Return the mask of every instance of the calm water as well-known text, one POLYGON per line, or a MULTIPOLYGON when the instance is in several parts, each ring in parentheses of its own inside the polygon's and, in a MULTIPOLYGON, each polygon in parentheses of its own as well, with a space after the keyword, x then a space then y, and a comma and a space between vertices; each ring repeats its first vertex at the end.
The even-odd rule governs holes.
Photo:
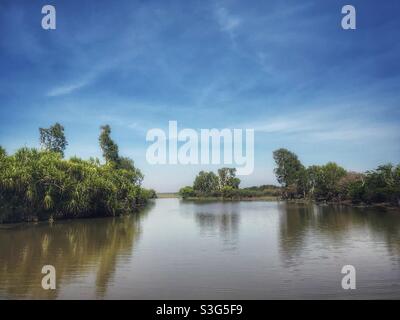
POLYGON ((316 298, 329 299, 358 298, 400 298, 400 213, 381 212, 377 210, 333 207, 328 206, 322 207, 272 202, 215 202, 199 203, 187 202, 176 199, 160 199, 137 216, 57 222, 53 224, 43 223, 0 230, 0 299, 29 298, 90 299, 258 299, 316 298), (57 291, 46 291, 41 288, 41 267, 46 264, 55 265, 57 272, 57 291), (357 272, 357 289, 352 291, 341 290, 341 267, 347 264, 355 265, 357 272))

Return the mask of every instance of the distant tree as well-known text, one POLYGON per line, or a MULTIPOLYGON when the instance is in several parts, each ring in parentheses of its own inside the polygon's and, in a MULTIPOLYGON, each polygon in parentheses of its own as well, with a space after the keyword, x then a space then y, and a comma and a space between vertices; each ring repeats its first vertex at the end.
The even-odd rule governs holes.
POLYGON ((369 203, 388 202, 395 203, 400 205, 400 164, 396 167, 391 164, 388 164, 379 166, 376 170, 371 171, 367 171, 365 179, 365 189, 364 200, 369 203))
POLYGON ((193 189, 200 192, 205 193, 210 193, 218 190, 219 188, 219 180, 217 176, 212 172, 210 172, 200 171, 198 175, 196 177, 193 185, 193 189))
POLYGON ((239 189, 231 187, 232 186, 224 186, 221 190, 222 197, 225 198, 234 198, 235 196, 239 196, 239 198, 241 194, 245 194, 247 192, 245 191, 240 191, 239 189))
POLYGON ((353 202, 376 203, 385 202, 400 206, 400 164, 396 166, 391 164, 381 165, 376 169, 363 174, 354 172, 348 172, 343 168, 332 161, 322 166, 312 165, 305 170, 295 154, 285 149, 274 150, 273 156, 277 166, 275 170, 278 182, 283 186, 282 193, 285 198, 291 198, 300 196, 314 198, 321 200, 350 200, 353 202))
POLYGON ((318 191, 321 196, 325 198, 330 199, 334 198, 338 196, 340 191, 339 185, 339 181, 346 175, 346 170, 335 163, 330 162, 325 165, 321 167, 320 175, 319 173, 318 177, 317 184, 318 191))
POLYGON ((309 193, 309 181, 308 172, 306 168, 302 167, 298 172, 297 174, 296 191, 297 194, 303 196, 301 197, 306 198, 308 193, 309 193))
POLYGON ((364 192, 364 180, 365 178, 363 174, 355 172, 347 172, 346 175, 341 178, 338 183, 339 192, 339 196, 340 200, 350 199, 354 202, 358 202, 362 201, 362 197, 364 192))
POLYGON ((64 132, 64 127, 58 123, 55 123, 54 125, 48 128, 39 128, 40 137, 40 141, 42 148, 46 149, 46 150, 55 152, 60 153, 63 158, 65 149, 68 144, 64 132))
POLYGON ((157 198, 157 194, 155 190, 153 189, 145 189, 147 190, 148 198, 151 199, 155 199, 157 198))
POLYGON ((195 192, 193 188, 190 186, 186 186, 184 187, 179 190, 179 194, 182 198, 186 198, 195 196, 195 192))
POLYGON ((222 168, 218 170, 219 183, 221 191, 224 187, 230 187, 234 189, 239 189, 240 179, 236 177, 236 168, 222 168))
POLYGON ((277 166, 274 171, 276 175, 278 182, 285 187, 293 184, 297 184, 297 181, 299 177, 300 171, 302 171, 304 167, 299 160, 296 154, 286 149, 281 148, 273 152, 273 157, 275 161, 277 166))
POLYGON ((117 164, 119 159, 119 155, 118 146, 111 138, 110 136, 111 132, 111 129, 109 125, 103 125, 105 126, 101 126, 101 133, 99 137, 99 142, 103 153, 103 157, 104 157, 107 163, 112 163, 117 164))
POLYGON ((258 186, 253 186, 245 188, 243 189, 252 190, 262 191, 267 190, 275 190, 275 191, 280 189, 280 187, 275 185, 262 185, 258 186))
POLYGON ((308 193, 311 197, 315 196, 313 195, 318 192, 317 188, 320 181, 321 173, 322 173, 321 166, 314 165, 307 167, 307 187, 308 193))

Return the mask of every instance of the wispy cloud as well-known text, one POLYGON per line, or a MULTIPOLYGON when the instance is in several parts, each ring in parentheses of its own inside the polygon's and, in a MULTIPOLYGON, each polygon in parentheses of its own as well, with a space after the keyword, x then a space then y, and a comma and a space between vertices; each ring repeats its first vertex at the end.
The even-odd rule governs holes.
POLYGON ((48 97, 53 97, 65 95, 69 94, 86 86, 91 82, 87 79, 78 82, 65 85, 62 85, 54 88, 50 90, 47 94, 48 97))
POLYGON ((120 64, 121 64, 121 57, 117 55, 107 59, 101 60, 93 63, 88 69, 83 72, 83 75, 79 76, 74 80, 70 81, 69 83, 65 83, 58 86, 54 87, 47 92, 46 96, 51 97, 66 95, 70 94, 87 86, 93 83, 95 80, 106 72, 112 70, 120 64))
POLYGON ((395 139, 400 138, 400 134, 397 123, 392 124, 385 121, 380 122, 377 118, 366 117, 350 115, 342 116, 345 114, 341 108, 324 110, 287 114, 289 115, 274 118, 264 121, 259 121, 245 126, 248 128, 253 128, 256 132, 272 134, 277 134, 281 137, 300 139, 304 137, 308 141, 320 142, 339 141, 358 142, 391 138, 395 139))

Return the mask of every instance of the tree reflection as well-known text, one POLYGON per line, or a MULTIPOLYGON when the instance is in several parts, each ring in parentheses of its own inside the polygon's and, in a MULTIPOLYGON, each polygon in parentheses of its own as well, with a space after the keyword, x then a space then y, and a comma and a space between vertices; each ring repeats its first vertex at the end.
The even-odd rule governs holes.
POLYGON ((388 251, 393 255, 400 257, 400 215, 396 212, 392 212, 377 208, 359 208, 335 205, 323 206, 287 203, 284 202, 277 205, 280 212, 280 229, 279 227, 281 253, 284 261, 289 264, 297 259, 302 253, 306 241, 318 241, 318 239, 328 239, 330 245, 341 246, 345 245, 349 237, 349 232, 358 232, 362 235, 373 237, 386 243, 388 251))
POLYGON ((195 217, 198 224, 201 230, 204 234, 217 232, 225 239, 231 239, 236 237, 238 232, 238 228, 239 214, 231 212, 213 213, 201 212, 197 212, 195 217))
POLYGON ((82 277, 94 272, 96 276, 95 282, 97 295, 99 298, 103 297, 118 264, 124 258, 128 259, 131 255, 134 247, 140 236, 141 231, 140 224, 142 218, 147 213, 148 209, 139 213, 127 216, 120 217, 57 222, 52 225, 45 223, 36 225, 18 226, 9 230, 4 229, 0 230, 0 297, 3 293, 12 298, 28 298, 49 299, 57 297, 59 290, 44 290, 41 286, 41 280, 44 275, 41 272, 42 266, 48 264, 53 265, 56 269, 57 287, 63 287, 77 278, 82 277))
POLYGON ((195 220, 200 228, 200 232, 204 235, 218 235, 227 243, 233 245, 237 243, 238 234, 240 218, 240 213, 239 203, 221 203, 215 202, 203 203, 199 202, 193 207, 194 211, 195 220))

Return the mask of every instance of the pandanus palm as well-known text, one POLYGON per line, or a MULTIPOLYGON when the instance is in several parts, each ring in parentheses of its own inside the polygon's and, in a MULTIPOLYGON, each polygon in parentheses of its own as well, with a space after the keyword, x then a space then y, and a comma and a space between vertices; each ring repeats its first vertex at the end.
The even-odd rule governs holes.
MULTIPOLYGON (((8 156, 3 149, 0 149, 0 192, 1 202, 5 207, 18 208, 19 216, 14 219, 29 219, 36 216, 42 219, 53 217, 110 216, 135 210, 135 203, 141 203, 143 199, 137 199, 144 194, 131 191, 140 188, 141 174, 133 170, 120 169, 114 165, 106 164, 102 166, 96 158, 86 161, 75 157, 69 160, 62 159, 59 153, 43 150, 39 151, 35 149, 22 148, 13 155, 8 156)), ((13 220, 12 216, 9 220, 13 220)))

